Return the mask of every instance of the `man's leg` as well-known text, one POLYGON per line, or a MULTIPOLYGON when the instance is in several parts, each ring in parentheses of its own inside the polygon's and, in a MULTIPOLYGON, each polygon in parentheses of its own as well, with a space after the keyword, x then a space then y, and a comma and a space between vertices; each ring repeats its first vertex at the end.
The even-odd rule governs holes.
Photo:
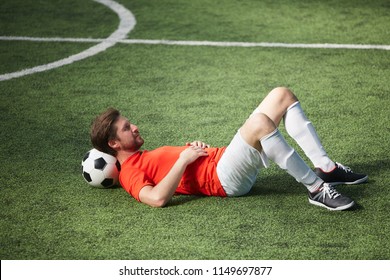
POLYGON ((299 145, 312 162, 315 168, 315 173, 326 182, 333 184, 331 185, 344 184, 359 184, 367 181, 368 175, 355 173, 348 167, 344 167, 342 164, 333 162, 328 156, 312 124, 308 119, 302 109, 299 100, 288 108, 284 117, 285 127, 288 133, 299 145))
POLYGON ((263 150, 268 157, 291 175, 299 182, 303 183, 309 191, 309 201, 314 204, 322 206, 332 210, 343 210, 351 207, 355 203, 350 198, 342 196, 327 184, 325 184, 309 167, 296 152, 292 147, 288 145, 283 137, 277 129, 278 126, 288 107, 297 101, 296 97, 289 91, 283 88, 279 88, 271 92, 263 101, 251 116, 240 129, 241 135, 246 142, 260 151, 263 150))
POLYGON ((297 101, 288 108, 284 116, 284 122, 287 133, 296 141, 316 168, 320 168, 325 171, 328 172, 335 168, 335 164, 328 156, 325 150, 322 145, 317 133, 311 122, 308 119, 302 109, 299 101, 297 101))
POLYGON ((283 117, 287 133, 295 140, 302 149, 313 164, 315 168, 315 173, 323 180, 333 185, 340 184, 357 184, 367 181, 368 175, 354 173, 351 169, 331 160, 323 147, 316 131, 312 124, 305 114, 298 100, 295 96, 289 89, 281 87, 273 90, 268 95, 260 104, 256 111, 264 113, 272 119, 277 126, 283 117))
POLYGON ((320 188, 323 182, 310 168, 296 152, 285 140, 283 136, 280 133, 273 121, 266 115, 262 113, 254 113, 243 125, 240 130, 242 136, 245 141, 260 151, 264 150, 267 157, 273 161, 295 178, 299 182, 303 183, 310 192, 315 192, 320 188))

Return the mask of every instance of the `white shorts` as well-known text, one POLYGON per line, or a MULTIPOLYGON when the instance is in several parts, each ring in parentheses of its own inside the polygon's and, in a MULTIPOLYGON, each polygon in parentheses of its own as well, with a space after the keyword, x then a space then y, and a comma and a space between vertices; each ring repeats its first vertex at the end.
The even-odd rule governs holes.
POLYGON ((264 152, 260 152, 245 141, 242 137, 239 130, 238 131, 222 156, 217 165, 217 175, 228 197, 229 196, 240 196, 249 192, 256 180, 258 173, 262 167, 268 167, 268 159, 264 152))

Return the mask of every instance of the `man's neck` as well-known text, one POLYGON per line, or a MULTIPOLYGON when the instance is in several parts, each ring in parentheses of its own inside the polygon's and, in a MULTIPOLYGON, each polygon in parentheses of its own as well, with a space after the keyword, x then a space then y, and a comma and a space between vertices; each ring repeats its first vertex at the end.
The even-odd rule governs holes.
POLYGON ((139 152, 140 151, 131 151, 133 152, 127 151, 120 151, 122 152, 118 152, 117 156, 115 157, 119 160, 120 164, 123 164, 124 160, 125 161, 131 156, 139 152))

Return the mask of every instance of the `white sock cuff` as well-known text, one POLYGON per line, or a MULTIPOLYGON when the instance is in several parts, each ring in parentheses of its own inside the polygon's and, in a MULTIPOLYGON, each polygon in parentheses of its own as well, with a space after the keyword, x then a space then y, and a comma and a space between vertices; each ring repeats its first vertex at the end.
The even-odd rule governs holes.
POLYGON ((288 107, 287 110, 288 111, 294 107, 299 105, 300 107, 300 101, 297 101, 295 102, 288 107))
POLYGON ((274 135, 279 131, 277 127, 275 130, 268 134, 264 136, 260 139, 260 142, 264 141, 265 140, 266 140, 274 135))

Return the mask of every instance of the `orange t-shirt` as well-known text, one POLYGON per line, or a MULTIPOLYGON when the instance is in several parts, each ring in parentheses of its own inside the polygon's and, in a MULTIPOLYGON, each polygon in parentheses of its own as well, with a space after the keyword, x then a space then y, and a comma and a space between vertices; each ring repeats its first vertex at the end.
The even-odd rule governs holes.
MULTIPOLYGON (((158 184, 167 174, 179 157, 180 153, 188 146, 177 147, 169 146, 164 146, 151 151, 139 151, 128 158, 122 165, 119 177, 122 187, 131 195, 140 202, 139 193, 142 188, 147 185, 154 186, 158 184)), ((199 158, 187 167, 176 190, 176 194, 204 195, 211 196, 227 196, 220 182, 216 170, 217 164, 226 148, 222 148, 206 148, 208 156, 199 158)))

